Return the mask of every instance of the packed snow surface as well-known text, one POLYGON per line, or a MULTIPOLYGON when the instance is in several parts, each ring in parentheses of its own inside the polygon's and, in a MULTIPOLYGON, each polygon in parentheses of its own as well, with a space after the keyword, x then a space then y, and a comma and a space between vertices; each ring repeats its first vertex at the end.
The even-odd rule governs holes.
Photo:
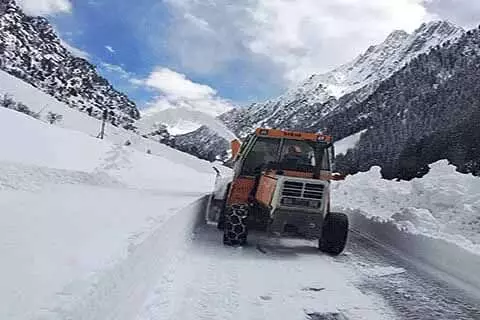
POLYGON ((397 223, 399 227, 409 232, 418 233, 452 242, 470 250, 480 253, 480 179, 470 174, 462 174, 456 171, 455 167, 448 164, 447 160, 443 160, 430 165, 430 172, 422 178, 417 178, 410 181, 395 181, 385 180, 381 178, 380 168, 374 166, 369 172, 361 173, 348 177, 345 181, 334 183, 333 203, 339 205, 338 210, 350 209, 357 210, 370 217, 376 217, 385 220, 389 219, 397 223))
MULTIPOLYGON (((207 225, 201 228, 196 234, 192 245, 182 258, 173 266, 169 274, 159 279, 156 289, 147 300, 136 320, 185 319, 216 319, 220 320, 237 319, 282 319, 301 320, 308 319, 307 315, 316 313, 320 315, 339 314, 345 317, 332 319, 350 319, 367 320, 396 318, 384 304, 381 298, 365 295, 358 290, 350 280, 350 268, 336 263, 334 259, 326 256, 321 257, 311 241, 278 240, 250 234, 250 241, 257 245, 240 248, 232 248, 221 245, 221 237, 215 227, 207 225)), ((397 270, 380 270, 376 266, 362 270, 372 276, 384 276, 401 272, 397 270)))

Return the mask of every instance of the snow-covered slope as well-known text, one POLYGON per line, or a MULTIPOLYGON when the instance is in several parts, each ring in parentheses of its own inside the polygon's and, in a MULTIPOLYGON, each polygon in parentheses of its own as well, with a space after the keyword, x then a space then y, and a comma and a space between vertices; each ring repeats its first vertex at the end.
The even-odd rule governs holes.
MULTIPOLYGON (((77 110, 71 108, 23 81, 0 70, 0 95, 10 95, 15 101, 24 103, 31 110, 37 112, 41 112, 40 116, 42 120, 46 120, 46 116, 49 111, 62 115, 63 119, 56 125, 64 128, 71 129, 88 134, 92 137, 96 137, 99 133, 101 128, 101 121, 77 110)), ((133 132, 112 125, 107 123, 105 133, 105 139, 118 144, 124 144, 130 140, 131 147, 144 153, 150 150, 153 155, 160 155, 177 162, 197 168, 201 168, 202 172, 212 172, 211 165, 206 161, 200 161, 195 157, 170 148, 155 141, 141 137, 133 132)))
POLYGON ((86 60, 73 55, 62 43, 47 20, 41 17, 31 17, 24 14, 20 7, 16 5, 14 0, 0 0, 0 69, 20 78, 68 105, 73 108, 83 111, 92 106, 92 116, 100 118, 102 114, 102 110, 106 108, 111 112, 109 121, 120 126, 131 127, 133 122, 140 116, 135 104, 124 95, 113 88, 108 81, 97 74, 95 67, 86 60))
POLYGON ((67 308, 67 295, 76 295, 89 288, 89 284, 96 279, 95 273, 110 267, 128 255, 131 250, 182 208, 212 189, 214 182, 214 173, 200 161, 185 161, 188 155, 165 148, 162 157, 139 152, 133 148, 96 139, 80 132, 62 129, 37 120, 15 111, 0 108, 0 249, 2 256, 2 271, 0 275, 0 319, 52 319, 59 300, 58 308, 67 308))
POLYGON ((350 136, 346 137, 345 138, 335 142, 334 144, 335 146, 335 156, 347 153, 348 150, 353 149, 357 145, 360 140, 362 134, 366 132, 368 130, 363 130, 361 131, 356 133, 350 136))
POLYGON ((408 181, 397 182, 381 179, 380 168, 374 166, 369 172, 361 173, 347 177, 346 181, 334 183, 333 202, 340 205, 335 210, 358 210, 363 214, 372 218, 390 219, 406 232, 417 233, 455 243, 460 246, 480 254, 480 178, 456 172, 454 166, 449 165, 447 161, 443 160, 430 165, 430 171, 426 176, 408 181))

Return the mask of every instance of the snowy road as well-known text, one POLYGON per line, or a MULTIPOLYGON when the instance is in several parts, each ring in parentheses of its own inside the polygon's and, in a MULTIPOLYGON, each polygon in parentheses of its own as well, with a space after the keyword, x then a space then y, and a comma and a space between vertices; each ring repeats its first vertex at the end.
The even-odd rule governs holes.
MULTIPOLYGON (((335 315, 340 311, 349 319, 392 319, 392 314, 383 304, 382 300, 371 296, 366 296, 349 281, 349 271, 338 268, 334 259, 320 255, 317 249, 302 241, 278 241, 256 236, 251 237, 252 245, 242 248, 226 248, 221 243, 221 235, 213 226, 203 226, 197 229, 193 243, 184 256, 173 269, 171 274, 165 275, 157 286, 156 294, 150 297, 138 320, 181 319, 306 319, 309 314, 335 315)), ((331 319, 342 319, 340 316, 331 319)))
POLYGON ((461 292, 454 289, 447 283, 438 280, 409 262, 356 233, 352 233, 346 253, 334 258, 319 253, 313 242, 300 240, 270 239, 260 235, 252 235, 249 246, 234 249, 225 247, 221 244, 221 234, 213 226, 203 225, 196 229, 192 243, 178 260, 161 276, 154 293, 150 296, 136 320, 187 319, 451 319, 480 319, 480 304, 461 292))

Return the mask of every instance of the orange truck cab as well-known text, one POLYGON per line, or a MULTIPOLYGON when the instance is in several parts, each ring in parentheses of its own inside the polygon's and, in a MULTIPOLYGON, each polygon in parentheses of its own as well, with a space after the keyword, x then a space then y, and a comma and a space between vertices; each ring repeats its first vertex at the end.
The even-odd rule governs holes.
POLYGON ((249 135, 241 145, 237 140, 232 142, 232 153, 234 161, 234 174, 231 182, 226 190, 218 219, 218 227, 224 231, 223 242, 227 245, 245 245, 249 230, 258 230, 265 231, 273 235, 317 239, 319 248, 323 251, 332 254, 342 253, 346 243, 348 231, 348 217, 343 214, 330 212, 330 188, 331 180, 338 180, 342 178, 340 174, 332 174, 332 166, 334 159, 334 148, 331 136, 315 133, 307 133, 259 128, 249 135))

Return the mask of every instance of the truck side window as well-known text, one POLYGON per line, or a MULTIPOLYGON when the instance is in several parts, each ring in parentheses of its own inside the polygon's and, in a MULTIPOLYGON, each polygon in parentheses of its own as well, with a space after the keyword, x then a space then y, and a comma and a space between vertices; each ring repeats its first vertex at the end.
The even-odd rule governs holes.
POLYGON ((252 137, 250 134, 241 145, 239 152, 239 155, 242 155, 245 149, 248 145, 250 142, 252 138, 252 137))

